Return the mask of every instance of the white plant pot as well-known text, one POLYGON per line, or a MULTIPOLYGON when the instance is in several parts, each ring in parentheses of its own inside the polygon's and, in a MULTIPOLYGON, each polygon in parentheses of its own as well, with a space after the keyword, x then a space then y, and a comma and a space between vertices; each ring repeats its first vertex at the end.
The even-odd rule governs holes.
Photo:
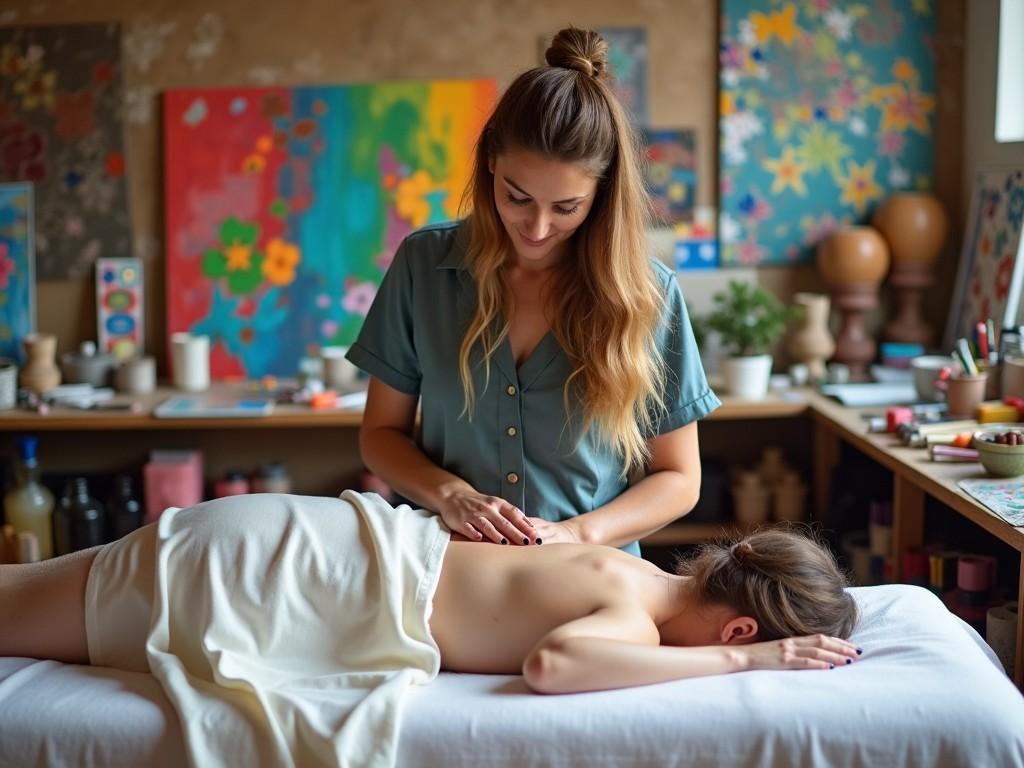
POLYGON ((736 397, 749 400, 763 400, 767 394, 773 359, 771 355, 765 354, 756 356, 732 357, 722 360, 722 371, 727 392, 736 397))

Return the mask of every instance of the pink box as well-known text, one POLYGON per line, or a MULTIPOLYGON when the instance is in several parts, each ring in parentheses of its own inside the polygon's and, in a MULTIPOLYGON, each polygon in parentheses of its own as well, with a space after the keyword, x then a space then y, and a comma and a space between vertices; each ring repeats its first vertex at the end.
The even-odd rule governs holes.
POLYGON ((143 468, 146 514, 145 523, 156 522, 164 510, 170 507, 190 507, 203 501, 203 470, 202 453, 198 451, 152 451, 149 462, 143 468))

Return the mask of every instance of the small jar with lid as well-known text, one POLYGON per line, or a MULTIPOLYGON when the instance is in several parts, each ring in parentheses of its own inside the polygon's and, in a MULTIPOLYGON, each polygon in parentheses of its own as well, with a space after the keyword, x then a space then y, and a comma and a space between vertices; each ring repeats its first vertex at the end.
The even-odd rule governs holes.
POLYGON ((253 493, 281 493, 285 494, 291 492, 291 481, 286 466, 281 462, 270 462, 260 466, 259 470, 252 482, 253 493))
POLYGON ((250 492, 250 487, 249 482, 244 473, 238 469, 231 469, 224 472, 224 476, 217 480, 214 486, 214 494, 215 498, 246 494, 250 492))

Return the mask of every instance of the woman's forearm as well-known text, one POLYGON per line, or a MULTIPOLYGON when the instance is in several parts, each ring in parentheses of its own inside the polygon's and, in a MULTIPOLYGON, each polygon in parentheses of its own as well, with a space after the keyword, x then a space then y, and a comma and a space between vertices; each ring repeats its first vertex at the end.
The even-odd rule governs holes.
POLYGON ((664 682, 680 679, 736 672, 745 668, 744 654, 731 647, 717 646, 693 648, 658 646, 594 637, 574 637, 541 646, 524 661, 523 674, 530 688, 539 693, 569 693, 613 689, 664 682))
POLYGON ((470 484, 432 462, 410 436, 398 429, 385 427, 360 432, 360 448, 363 460, 366 466, 400 494, 415 504, 435 512, 439 510, 441 501, 453 492, 460 490, 472 490, 470 484))
POLYGON ((648 475, 606 505, 572 519, 569 523, 574 526, 578 539, 583 542, 619 546, 638 540, 661 528, 692 510, 699 496, 700 478, 672 470, 664 470, 648 475))

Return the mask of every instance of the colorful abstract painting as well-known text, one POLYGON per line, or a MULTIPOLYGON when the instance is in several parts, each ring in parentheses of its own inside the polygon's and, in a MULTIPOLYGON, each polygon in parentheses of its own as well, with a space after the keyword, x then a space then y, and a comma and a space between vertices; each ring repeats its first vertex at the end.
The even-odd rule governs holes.
POLYGON ((349 345, 355 339, 381 279, 403 237, 423 225, 456 218, 464 188, 471 174, 473 147, 497 97, 494 81, 453 81, 305 87, 231 88, 169 91, 165 99, 167 267, 168 332, 187 331, 211 336, 211 376, 218 378, 296 375, 301 357, 316 355, 322 346, 349 345))
POLYGON ((131 256, 132 243, 126 191, 119 28, 116 24, 45 27, 0 28, 0 181, 30 181, 35 189, 36 275, 41 279, 72 279, 90 276, 97 257, 131 256))
POLYGON ((719 227, 722 265, 786 264, 811 261, 818 241, 842 223, 866 221, 876 203, 893 190, 928 189, 932 183, 935 107, 934 0, 878 0, 874 2, 842 2, 838 0, 722 0, 720 55, 720 198, 719 227))
POLYGON ((998 328, 1015 327, 1020 324, 1021 291, 1024 286, 1024 239, 1021 234, 1024 223, 1024 170, 993 170, 980 172, 976 175, 960 259, 946 339, 947 346, 960 337, 971 339, 977 323, 992 319, 998 328))
POLYGON ((15 359, 20 363, 24 361, 23 338, 34 330, 33 192, 31 183, 0 183, 0 357, 15 359))
POLYGON ((634 28, 608 28, 598 30, 608 43, 609 49, 609 62, 614 78, 613 89, 637 126, 649 125, 650 120, 648 110, 648 46, 646 29, 641 27, 634 28))
POLYGON ((655 216, 659 224, 674 224, 691 221, 696 194, 695 147, 694 131, 690 130, 665 130, 643 129, 642 134, 646 162, 645 178, 655 216))

